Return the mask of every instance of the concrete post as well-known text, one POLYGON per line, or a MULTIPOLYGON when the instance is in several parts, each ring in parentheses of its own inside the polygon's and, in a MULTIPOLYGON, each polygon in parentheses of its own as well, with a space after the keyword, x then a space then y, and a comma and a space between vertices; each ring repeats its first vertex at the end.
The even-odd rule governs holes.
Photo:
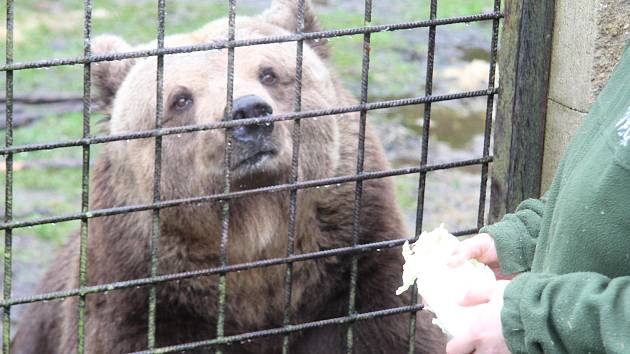
POLYGON ((557 166, 568 143, 578 126, 586 115, 598 94, 607 81, 612 71, 618 62, 626 42, 630 36, 630 0, 556 0, 556 7, 553 37, 549 92, 545 132, 545 145, 541 191, 546 191, 550 184, 557 166))

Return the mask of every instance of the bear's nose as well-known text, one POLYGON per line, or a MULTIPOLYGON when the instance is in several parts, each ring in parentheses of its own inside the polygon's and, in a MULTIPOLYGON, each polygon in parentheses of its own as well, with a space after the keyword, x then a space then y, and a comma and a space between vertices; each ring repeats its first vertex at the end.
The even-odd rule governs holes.
MULTIPOLYGON (((260 117, 271 115, 273 111, 272 107, 261 97, 254 95, 248 95, 239 98, 233 101, 232 120, 260 117)), ((232 129, 232 137, 238 141, 243 142, 259 142, 270 136, 274 128, 273 122, 271 123, 256 124, 236 127, 232 129)))

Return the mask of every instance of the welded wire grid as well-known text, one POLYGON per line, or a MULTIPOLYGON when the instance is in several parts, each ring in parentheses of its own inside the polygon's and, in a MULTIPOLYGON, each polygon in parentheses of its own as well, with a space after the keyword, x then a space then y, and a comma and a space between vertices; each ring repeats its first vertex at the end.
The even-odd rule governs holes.
MULTIPOLYGON (((221 236, 219 252, 219 257, 220 267, 225 267, 227 264, 227 250, 229 237, 230 209, 230 204, 231 200, 222 200, 222 217, 221 236)), ((235 47, 229 47, 228 50, 227 70, 226 111, 224 119, 228 121, 232 120, 234 81, 234 71, 235 51, 235 47)), ((226 273, 220 273, 218 287, 218 305, 217 322, 216 339, 221 340, 224 335, 226 284, 226 273)), ((224 194, 229 194, 231 186, 230 173, 232 146, 232 135, 230 130, 226 130, 224 150, 224 194)), ((236 0, 229 0, 228 29, 228 41, 234 41, 235 37, 236 0)), ((220 347, 215 353, 220 354, 223 352, 220 347)))
MULTIPOLYGON (((158 53, 157 57, 156 80, 156 106, 155 125, 156 129, 161 129, 164 113, 164 107, 163 102, 164 96, 163 92, 164 82, 164 55, 158 53)), ((160 234, 160 209, 153 209, 152 214, 152 223, 150 245, 150 254, 151 258, 150 271, 151 276, 156 276, 158 271, 159 244, 160 234)), ((156 310, 157 304, 156 287, 153 283, 149 288, 148 327, 147 337, 148 339, 148 349, 154 349, 156 340, 156 310)), ((161 201, 160 189, 162 154, 162 137, 156 135, 154 149, 154 172, 153 195, 153 202, 157 203, 161 201)), ((164 48, 165 26, 165 0, 158 0, 157 49, 164 48)))
MULTIPOLYGON (((371 45, 370 47, 371 33, 365 33, 363 37, 363 43, 360 103, 363 104, 367 103, 368 85, 368 79, 371 45)), ((355 197, 353 206, 352 221, 352 247, 356 247, 359 242, 360 222, 360 214, 362 203, 363 181, 357 180, 355 187, 355 197)), ((358 113, 360 113, 356 169, 356 175, 362 175, 364 167, 364 156, 365 134, 367 115, 367 110, 363 109, 358 113)), ((348 317, 356 316, 356 287, 358 275, 358 259, 357 255, 352 255, 350 279, 350 287, 348 311, 348 317)), ((350 322, 346 334, 346 353, 352 353, 354 343, 352 322, 350 322)), ((364 25, 371 23, 372 7, 372 0, 366 0, 364 11, 364 25)))
MULTIPOLYGON (((4 266, 3 289, 3 303, 11 298, 12 274, 12 228, 4 228, 5 241, 4 246, 4 266)), ((6 120, 5 147, 10 147, 13 143, 13 71, 9 70, 5 71, 6 79, 6 120)), ((5 155, 5 213, 4 222, 9 224, 12 220, 13 184, 13 154, 9 153, 5 155)), ((6 48, 5 65, 11 65, 13 62, 13 43, 14 9, 12 0, 8 0, 6 10, 6 48)), ((3 306, 3 353, 10 353, 10 306, 3 306)))
MULTIPOLYGON (((91 63, 84 63, 83 111, 83 138, 89 137, 90 133, 91 101, 91 63)), ((80 289, 86 285, 88 252, 87 248, 88 236, 88 217, 81 217, 80 236, 79 285, 80 289)), ((90 154, 90 144, 84 144, 82 148, 82 155, 83 159, 82 163, 81 202, 81 210, 83 214, 89 211, 89 176, 90 154)), ((91 0, 84 0, 84 55, 87 56, 91 55, 91 33, 92 5, 91 0)), ((77 348, 79 353, 83 353, 85 346, 85 320, 86 298, 85 293, 79 296, 78 332, 78 339, 77 348)), ((6 331, 10 334, 10 329, 6 331)))
MULTIPOLYGON (((435 51, 436 29, 436 25, 430 25, 429 29, 425 86, 425 96, 430 97, 433 92, 433 80, 435 51)), ((423 219, 424 199, 426 187, 426 172, 419 172, 416 217, 416 225, 414 235, 414 241, 418 239, 422 231, 423 219)), ((431 112, 432 102, 427 102, 424 106, 422 137, 422 141, 420 155, 420 165, 427 165, 431 112)), ((409 316, 409 321, 408 346, 410 354, 415 353, 416 317, 416 312, 411 312, 409 316)), ((437 0, 431 0, 430 7, 430 20, 435 20, 437 16, 437 0)), ((417 285, 414 283, 411 289, 411 305, 416 304, 418 300, 417 285)))
POLYGON ((77 352, 85 352, 85 296, 90 294, 135 287, 147 286, 149 290, 147 349, 141 353, 166 353, 215 346, 220 353, 222 345, 271 336, 283 336, 282 353, 289 354, 289 334, 308 329, 333 325, 346 325, 346 351, 351 354, 353 346, 352 324, 358 321, 410 312, 409 331, 409 353, 414 353, 415 313, 422 309, 413 290, 412 302, 407 306, 358 314, 355 307, 358 256, 363 253, 400 246, 406 241, 418 240, 421 229, 427 172, 467 166, 481 165, 481 182, 477 225, 473 229, 456 231, 456 235, 473 234, 483 225, 489 164, 492 160, 489 150, 494 98, 498 91, 494 85, 499 23, 502 16, 499 0, 495 0, 493 13, 437 19, 438 0, 431 0, 429 20, 371 26, 372 0, 365 0, 363 27, 304 33, 305 0, 298 0, 296 34, 255 39, 235 39, 236 0, 229 0, 228 38, 201 45, 164 48, 165 26, 165 0, 158 0, 157 48, 99 55, 90 54, 92 0, 84 0, 84 52, 82 57, 13 63, 13 40, 14 0, 6 0, 6 49, 5 62, 0 68, 6 74, 6 132, 5 145, 0 151, 5 159, 5 215, 0 227, 4 232, 4 291, 0 305, 3 309, 3 353, 10 353, 11 306, 78 296, 78 333, 77 352), (262 124, 293 120, 293 140, 292 165, 289 183, 234 192, 230 188, 230 168, 225 168, 223 193, 162 201, 160 194, 162 136, 225 128, 225 166, 229 166, 231 157, 231 136, 229 128, 254 124, 262 124), (52 67, 64 65, 84 65, 83 118, 83 138, 40 144, 13 145, 13 73, 17 70, 52 67), (157 60, 155 129, 124 134, 93 136, 90 131, 91 102, 90 73, 91 63, 154 56, 157 60), (18 298, 11 297, 12 265, 12 229, 75 220, 81 221, 79 288, 18 298), (171 128, 162 128, 164 85, 164 55, 221 49, 228 49, 228 59, 226 120, 171 128), (81 146, 83 150, 81 212, 26 220, 12 220, 13 192, 13 156, 19 153, 54 149, 81 146), (296 42, 296 75, 293 107, 295 112, 262 117, 231 120, 233 97, 235 47, 282 42, 296 42), (88 220, 92 218, 149 210, 153 213, 152 233, 150 242, 151 258, 150 277, 86 287, 88 220), (89 169, 91 145, 141 138, 155 138, 155 161, 153 197, 152 203, 101 209, 89 209, 89 169), (356 105, 308 111, 302 111, 302 65, 304 40, 316 40, 363 34, 363 46, 360 102, 356 105), (160 209, 199 203, 222 203, 222 221, 219 266, 202 270, 170 274, 158 274, 160 209), (368 81, 371 33, 429 27, 425 91, 424 96, 368 103, 368 81), (210 275, 219 275, 216 337, 207 340, 156 349, 156 288, 157 284, 210 275), (289 190, 288 245, 286 257, 229 265, 227 257, 230 203, 233 199, 262 193, 275 193, 289 190), (490 46, 490 71, 487 89, 442 95, 432 95, 436 31, 440 26, 492 20, 492 38, 490 46), (228 336, 224 332, 226 284, 226 273, 286 264, 284 297, 285 309, 282 327, 228 336), (294 255, 296 224, 297 194, 299 190, 350 182, 355 182, 355 196, 352 223, 352 245, 347 247, 294 255), (349 112, 360 112, 356 174, 298 182, 298 164, 301 135, 300 120, 318 117, 324 118, 349 112), (293 263, 333 256, 351 256, 350 293, 347 316, 292 325, 293 315, 290 310, 293 263), (363 181, 407 174, 419 174, 415 236, 362 245, 359 239, 363 181), (370 172, 363 171, 365 133, 367 114, 371 110, 424 104, 422 144, 418 166, 370 172), (474 159, 429 165, 427 161, 432 103, 474 97, 487 97, 483 155, 474 159))
MULTIPOLYGON (((296 112, 301 111, 302 99, 302 80, 303 58, 303 40, 296 41, 296 66, 293 109, 296 112)), ((287 240, 287 257, 291 257, 294 252, 296 227, 297 201, 297 189, 290 190, 288 231, 287 240)), ((292 139, 293 143, 292 152, 292 165, 290 174, 289 183, 293 184, 297 183, 299 177, 298 173, 299 155, 301 139, 301 122, 298 118, 293 121, 292 139)), ((284 302, 283 327, 290 326, 292 317, 291 305, 292 293, 293 263, 288 261, 285 275, 284 294, 284 302)), ((298 0, 296 33, 303 33, 304 29, 305 4, 305 0, 298 0)), ((289 354, 289 337, 288 333, 283 336, 282 351, 283 354, 289 354)))

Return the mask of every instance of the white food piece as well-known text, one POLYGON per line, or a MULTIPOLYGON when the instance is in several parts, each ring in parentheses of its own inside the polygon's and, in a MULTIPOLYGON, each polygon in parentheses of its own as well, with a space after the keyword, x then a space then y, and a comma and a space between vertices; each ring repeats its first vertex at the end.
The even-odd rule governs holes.
POLYGON ((399 295, 405 291, 417 281, 418 291, 428 306, 427 309, 434 313, 437 318, 434 322, 450 337, 455 337, 465 333, 468 329, 472 318, 470 309, 458 305, 470 289, 491 288, 496 281, 495 275, 489 267, 475 260, 469 260, 457 267, 447 266, 447 262, 460 241, 441 226, 430 232, 423 232, 416 243, 410 245, 407 241, 403 246, 402 253, 405 261, 402 278, 404 284, 395 292, 399 295))

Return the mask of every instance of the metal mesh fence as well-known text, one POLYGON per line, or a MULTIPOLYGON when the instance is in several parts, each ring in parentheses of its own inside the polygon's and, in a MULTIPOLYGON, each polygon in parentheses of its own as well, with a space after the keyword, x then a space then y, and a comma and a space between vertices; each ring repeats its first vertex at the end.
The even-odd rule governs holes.
POLYGON ((84 0, 84 49, 82 57, 23 62, 13 62, 14 0, 6 0, 6 61, 0 68, 6 75, 6 141, 0 152, 5 159, 6 170, 5 199, 5 215, 0 227, 4 232, 4 292, 1 304, 3 311, 3 353, 10 353, 11 306, 78 296, 78 353, 85 353, 85 337, 86 295, 136 287, 149 287, 148 328, 146 353, 168 353, 239 342, 269 336, 283 336, 283 353, 289 353, 289 334, 317 327, 347 324, 347 353, 353 350, 353 323, 378 317, 409 312, 409 353, 414 353, 415 313, 423 308, 418 304, 415 289, 412 302, 407 306, 359 314, 356 309, 357 263, 359 255, 385 248, 400 247, 406 240, 416 240, 422 229, 426 176, 428 172, 474 165, 481 165, 481 179, 476 229, 456 231, 456 235, 472 234, 484 224, 488 167, 492 160, 489 150, 494 100, 498 90, 494 85, 499 23, 502 16, 499 0, 495 0, 493 12, 470 16, 450 18, 437 18, 438 0, 430 0, 430 16, 429 20, 371 26, 372 0, 365 0, 363 27, 304 33, 304 0, 298 0, 298 20, 295 34, 254 39, 235 39, 236 0, 229 0, 228 38, 201 45, 165 47, 165 0, 157 0, 157 48, 93 56, 91 50, 92 20, 92 0, 84 0), (164 57, 173 54, 228 49, 226 117, 231 117, 233 103, 235 48, 239 47, 284 42, 297 42, 293 112, 262 117, 162 128, 164 113, 164 57), (225 168, 223 193, 177 199, 162 199, 160 195, 162 136, 221 129, 226 131, 224 166, 230 166, 232 138, 229 128, 292 120, 293 150, 289 183, 246 190, 232 191, 230 169, 225 168), (14 72, 19 70, 82 64, 84 73, 83 100, 83 136, 79 139, 40 144, 13 145, 14 72), (90 129, 92 107, 91 68, 95 62, 157 56, 155 129, 112 135, 93 135, 90 129), (12 297, 12 245, 14 229, 72 220, 81 221, 79 288, 24 297, 12 297), (16 221, 13 217, 13 159, 16 154, 34 151, 58 149, 67 147, 82 147, 81 212, 16 221), (139 211, 152 211, 152 228, 150 277, 87 287, 88 219, 139 211), (91 145, 152 137, 155 141, 155 161, 152 203, 91 210, 89 205, 91 145), (356 105, 308 111, 302 111, 302 64, 304 41, 362 34, 363 43, 360 99, 356 105), (221 203, 222 219, 219 267, 173 274, 159 274, 160 210, 167 208, 201 203, 221 203), (156 348, 156 284, 209 275, 219 275, 216 338, 200 342, 186 343, 170 347, 156 348), (368 103, 368 82, 371 34, 383 31, 396 31, 417 28, 429 28, 425 90, 423 96, 368 103), (239 264, 227 264, 231 202, 238 198, 282 191, 289 191, 288 242, 286 257, 269 259, 239 264), (434 64, 436 32, 443 25, 492 21, 492 37, 490 45, 490 67, 487 89, 440 95, 433 95, 434 64), (226 336, 224 330, 227 273, 286 264, 284 295, 285 307, 282 327, 254 332, 226 336), (352 224, 352 246, 300 254, 294 254, 296 226, 297 196, 298 190, 350 182, 355 182, 352 224), (298 169, 302 120, 316 118, 325 119, 333 114, 359 112, 360 120, 356 174, 298 182, 298 169), (343 256, 351 258, 350 294, 346 316, 313 322, 293 324, 290 304, 294 263, 332 256, 343 256), (408 174, 418 174, 416 229, 414 236, 374 243, 360 243, 358 231, 364 181, 408 174), (367 112, 372 110, 424 104, 421 159, 419 166, 364 172, 364 149, 367 112), (487 97, 483 154, 475 159, 428 165, 429 128, 431 121, 432 103, 473 97, 487 97))

